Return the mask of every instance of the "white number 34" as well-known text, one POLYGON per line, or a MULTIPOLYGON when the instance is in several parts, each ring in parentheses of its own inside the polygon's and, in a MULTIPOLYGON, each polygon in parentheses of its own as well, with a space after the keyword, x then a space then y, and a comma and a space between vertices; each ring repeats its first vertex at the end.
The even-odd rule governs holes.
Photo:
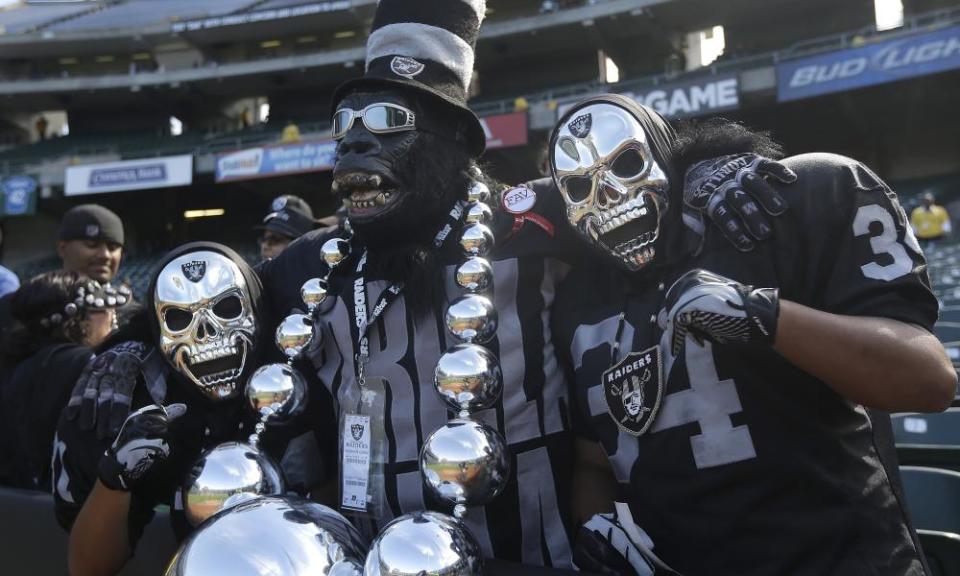
MULTIPOLYGON (((912 259, 902 244, 898 242, 896 226, 893 217, 888 210, 877 204, 873 204, 859 207, 853 223, 853 231, 856 237, 870 234, 870 225, 875 222, 881 225, 881 233, 870 238, 870 246, 875 255, 887 254, 892 258, 892 262, 885 264, 871 262, 861 266, 862 273, 868 278, 886 281, 891 281, 907 274, 912 271, 914 264, 912 259)), ((923 253, 908 223, 905 227, 904 240, 909 248, 917 254, 923 253)))

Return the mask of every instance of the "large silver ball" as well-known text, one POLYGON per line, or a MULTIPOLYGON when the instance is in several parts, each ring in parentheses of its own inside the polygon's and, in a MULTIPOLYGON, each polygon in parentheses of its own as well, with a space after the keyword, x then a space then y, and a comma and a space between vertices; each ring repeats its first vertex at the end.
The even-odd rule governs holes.
POLYGON ((438 392, 452 409, 474 411, 491 407, 497 400, 502 392, 503 382, 502 372, 497 357, 486 348, 473 344, 462 344, 451 347, 440 357, 435 370, 435 385, 438 392))
POLYGON ((304 314, 295 313, 289 315, 281 321, 275 332, 275 341, 279 349, 289 358, 297 358, 310 343, 314 335, 314 326, 312 318, 304 314))
POLYGON ((341 238, 331 238, 325 242, 321 248, 321 254, 324 261, 330 268, 334 268, 342 262, 350 252, 350 246, 348 240, 341 238))
POLYGON ((191 525, 196 526, 211 516, 243 500, 242 496, 275 495, 284 493, 284 482, 279 468, 264 454, 251 445, 235 442, 226 442, 204 453, 194 466, 183 489, 183 500, 185 515, 191 525))
POLYGON ((488 186, 480 182, 473 182, 468 189, 467 194, 468 201, 473 202, 485 202, 489 201, 491 194, 488 186))
POLYGON ((306 404, 307 394, 307 385, 302 375, 295 369, 285 364, 276 363, 263 366, 256 370, 250 378, 246 387, 246 396, 249 404, 260 416, 269 416, 269 423, 280 423, 289 421, 302 412, 306 404))
POLYGON ((420 455, 420 468, 423 481, 429 492, 439 499, 455 505, 474 506, 486 504, 502 492, 510 477, 510 460, 504 439, 495 429, 484 423, 468 419, 454 419, 436 430, 425 442, 420 455))
POLYGON ((328 507, 296 497, 259 497, 239 504, 225 511, 201 526, 189 536, 176 554, 165 572, 165 576, 360 576, 367 543, 346 518, 328 507))
POLYGON ((491 264, 487 259, 478 257, 471 257, 458 266, 455 273, 455 278, 458 285, 462 288, 471 292, 484 292, 493 286, 493 272, 491 264))
POLYGON ((469 294, 457 298, 448 306, 445 316, 446 325, 451 334, 463 342, 472 343, 486 343, 495 335, 498 323, 498 314, 492 303, 488 298, 475 294, 469 294))
POLYGON ((494 235, 490 228, 483 224, 477 223, 468 224, 462 229, 460 237, 460 243, 464 256, 486 256, 492 249, 494 245, 494 235))
POLYGON ((485 202, 475 202, 470 204, 467 208, 465 219, 467 223, 478 223, 487 224, 492 220, 493 216, 492 210, 485 202))
POLYGON ((387 524, 371 545, 364 567, 364 576, 417 576, 426 575, 449 576, 479 576, 482 571, 482 556, 476 540, 465 526, 452 517, 435 512, 421 511, 402 516, 387 524))
POLYGON ((321 278, 311 278, 304 283, 301 288, 301 297, 309 313, 312 313, 325 300, 328 292, 328 286, 326 280, 321 278))

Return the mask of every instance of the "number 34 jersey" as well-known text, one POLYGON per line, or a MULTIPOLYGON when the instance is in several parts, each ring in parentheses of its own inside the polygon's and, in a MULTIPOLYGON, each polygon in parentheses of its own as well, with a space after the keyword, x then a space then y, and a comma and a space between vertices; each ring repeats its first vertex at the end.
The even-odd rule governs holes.
POLYGON ((841 397, 821 381, 790 364, 768 346, 698 344, 689 336, 681 351, 657 383, 658 347, 662 333, 655 323, 666 289, 684 271, 699 267, 757 287, 779 287, 782 298, 835 314, 892 318, 931 329, 937 315, 937 301, 930 291, 924 258, 894 193, 872 172, 855 161, 835 155, 811 154, 786 159, 785 163, 800 175, 797 184, 779 186, 791 209, 774 221, 774 236, 750 253, 739 253, 716 230, 708 229, 702 250, 679 267, 646 284, 616 275, 574 270, 558 291, 556 322, 574 387, 574 423, 579 435, 602 443, 636 522, 651 535, 659 556, 684 575, 813 574, 923 574, 920 556, 899 495, 896 471, 885 467, 892 445, 877 436, 871 412, 841 397), (620 335, 616 359, 612 342, 620 335))

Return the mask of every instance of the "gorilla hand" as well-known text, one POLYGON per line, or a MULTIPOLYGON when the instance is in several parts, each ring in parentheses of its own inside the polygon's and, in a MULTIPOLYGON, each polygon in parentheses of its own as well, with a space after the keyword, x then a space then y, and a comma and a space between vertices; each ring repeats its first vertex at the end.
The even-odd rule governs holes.
POLYGON ((779 312, 779 297, 777 288, 753 288, 702 269, 693 269, 681 276, 668 290, 657 322, 664 331, 662 342, 670 346, 669 351, 674 357, 678 355, 688 332, 702 345, 705 339, 719 344, 763 342, 772 343, 775 337, 779 312))
POLYGON ((170 448, 166 438, 170 422, 186 412, 186 404, 172 404, 166 407, 151 404, 135 411, 126 418, 117 437, 101 458, 98 465, 98 478, 108 489, 122 491, 130 491, 140 484, 159 463, 164 461, 169 456, 170 448))
POLYGON ((106 439, 114 437, 126 418, 130 413, 133 391, 140 373, 142 363, 147 354, 148 346, 140 342, 130 341, 121 343, 98 355, 89 362, 82 372, 71 394, 66 410, 67 419, 77 420, 77 426, 82 430, 92 430, 96 427, 98 439, 106 439))
POLYGON ((714 222, 728 240, 741 251, 750 251, 755 247, 755 240, 764 240, 770 236, 772 228, 767 215, 780 216, 788 207, 786 202, 764 177, 769 177, 786 184, 796 182, 797 175, 781 163, 751 153, 731 155, 698 162, 687 170, 684 186, 684 206, 701 217, 706 217, 714 222))

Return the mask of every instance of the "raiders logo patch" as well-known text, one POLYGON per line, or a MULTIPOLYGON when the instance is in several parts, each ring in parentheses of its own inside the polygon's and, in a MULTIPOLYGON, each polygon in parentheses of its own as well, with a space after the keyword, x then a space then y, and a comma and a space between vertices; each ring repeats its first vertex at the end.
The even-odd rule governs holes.
POLYGON ((182 264, 181 268, 185 277, 192 282, 197 283, 205 276, 206 268, 206 261, 193 261, 182 264))
POLYGON ((502 203, 505 210, 510 213, 517 214, 521 214, 527 212, 532 209, 536 202, 536 193, 531 189, 524 187, 517 187, 505 192, 502 198, 502 203))
POLYGON ((351 426, 351 434, 355 441, 360 441, 363 435, 364 429, 364 425, 358 423, 351 426))
POLYGON ((390 63, 390 69, 399 76, 405 77, 411 80, 425 69, 425 65, 415 59, 403 56, 395 56, 390 63))
POLYGON ((602 373, 602 385, 609 415, 616 422, 620 429, 634 436, 639 436, 646 432, 654 420, 659 409, 663 394, 662 367, 661 355, 659 345, 646 350, 627 354, 625 358, 602 373))
POLYGON ((94 224, 90 224, 86 226, 85 231, 86 236, 91 238, 95 237, 99 234, 100 230, 98 225, 94 224))
POLYGON ((570 122, 569 121, 568 127, 572 135, 578 138, 584 138, 590 134, 592 127, 592 115, 588 113, 577 117, 570 122))

